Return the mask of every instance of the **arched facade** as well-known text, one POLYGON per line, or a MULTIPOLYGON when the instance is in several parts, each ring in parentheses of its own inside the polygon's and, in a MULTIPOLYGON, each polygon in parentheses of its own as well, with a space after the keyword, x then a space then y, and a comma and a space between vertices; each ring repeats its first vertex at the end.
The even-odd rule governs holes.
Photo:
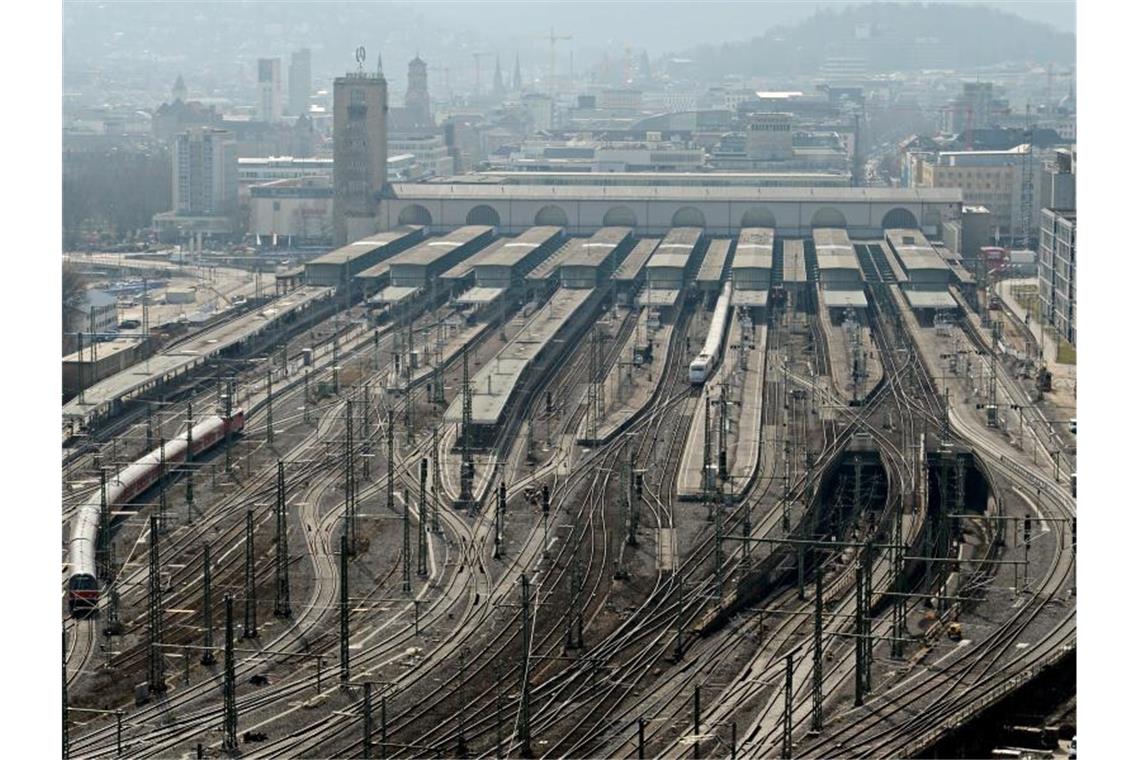
POLYGON ((620 205, 611 208, 605 212, 602 222, 602 226, 622 226, 634 228, 637 226, 637 219, 635 214, 632 209, 624 205, 620 205))
POLYGON ((497 211, 493 208, 485 204, 481 204, 474 207, 466 214, 466 225, 485 225, 497 227, 500 226, 500 217, 497 211))
POLYGON ((401 209, 398 219, 399 225, 417 225, 430 226, 432 223, 432 217, 430 211, 422 205, 414 204, 401 209))
POLYGON ((547 205, 540 209, 535 215, 534 222, 535 226, 556 226, 565 228, 569 226, 569 220, 567 214, 561 207, 554 205, 547 205))
POLYGON ((706 225, 706 220, 704 214, 697 208, 690 206, 686 206, 679 209, 672 215, 671 226, 676 227, 697 227, 704 228, 706 225))
POLYGON ((746 210, 742 216, 740 226, 742 228, 762 227, 773 228, 777 226, 775 215, 769 209, 762 207, 753 207, 746 210))
POLYGON ((918 223, 913 213, 904 208, 895 208, 887 212, 882 219, 881 225, 884 230, 891 229, 913 229, 918 227, 918 223))
POLYGON ((817 210, 812 216, 811 223, 812 228, 844 228, 848 227, 846 218, 843 213, 836 209, 831 207, 824 207, 817 210))

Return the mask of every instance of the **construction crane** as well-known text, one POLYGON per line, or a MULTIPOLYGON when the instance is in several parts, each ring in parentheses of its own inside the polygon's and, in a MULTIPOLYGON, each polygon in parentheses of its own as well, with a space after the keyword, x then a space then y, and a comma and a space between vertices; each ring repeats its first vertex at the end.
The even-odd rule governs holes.
POLYGON ((572 39, 572 35, 556 35, 552 26, 549 33, 550 50, 549 69, 548 75, 551 97, 555 94, 554 78, 556 43, 559 41, 567 41, 572 39))

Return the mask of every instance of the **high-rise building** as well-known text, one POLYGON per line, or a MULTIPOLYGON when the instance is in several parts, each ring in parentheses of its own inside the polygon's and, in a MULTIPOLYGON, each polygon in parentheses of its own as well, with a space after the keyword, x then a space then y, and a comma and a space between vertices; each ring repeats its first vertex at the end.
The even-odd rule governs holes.
POLYGON ((269 59, 258 59, 258 99, 257 116, 260 121, 273 122, 280 120, 282 113, 282 96, 281 61, 278 57, 269 59))
POLYGON ((172 89, 171 98, 171 104, 179 101, 186 102, 187 98, 187 89, 181 74, 180 73, 177 77, 172 89))
POLYGON ((236 210, 238 198, 238 167, 237 142, 229 131, 203 127, 190 129, 176 137, 173 154, 173 209, 178 216, 228 216, 236 210))
POLYGON ((362 69, 334 79, 334 242, 341 245, 374 232, 379 193, 387 181, 387 132, 388 104, 387 83, 378 67, 376 73, 368 73, 362 69))
POLYGON ((1077 307, 1076 286, 1076 210, 1047 208, 1042 210, 1042 220, 1038 251, 1038 292, 1041 319, 1055 328, 1060 336, 1075 346, 1077 342, 1076 335, 1076 311, 1077 307))
POLYGON ((431 124, 430 98, 428 91, 428 85, 427 64, 418 55, 408 63, 408 82, 404 104, 416 124, 431 124))
POLYGON ((289 113, 294 116, 300 116, 308 113, 310 95, 312 91, 311 66, 311 53, 308 47, 292 53, 290 61, 289 82, 289 113))

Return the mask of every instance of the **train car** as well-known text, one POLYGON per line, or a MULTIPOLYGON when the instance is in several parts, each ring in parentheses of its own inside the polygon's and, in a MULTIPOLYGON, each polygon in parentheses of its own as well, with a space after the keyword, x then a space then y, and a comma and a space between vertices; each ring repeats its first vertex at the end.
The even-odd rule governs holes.
POLYGON ((698 356, 690 363, 689 374, 690 382, 694 384, 703 384, 707 379, 719 360, 722 343, 727 332, 727 328, 730 315, 730 307, 732 292, 732 284, 730 280, 724 284, 721 294, 716 304, 705 342, 698 356))
MULTIPOLYGON (((68 553, 70 574, 68 582, 69 608, 74 617, 84 617, 97 607, 100 595, 96 569, 95 555, 100 517, 102 495, 97 491, 78 508, 72 524, 68 553)), ((172 467, 186 460, 187 438, 184 433, 150 452, 122 470, 107 483, 106 494, 108 508, 112 510, 131 501, 157 482, 160 477, 172 467)), ((243 431, 245 422, 244 410, 237 409, 227 418, 218 414, 196 424, 190 431, 191 457, 209 450, 223 439, 227 433, 235 434, 243 431)))

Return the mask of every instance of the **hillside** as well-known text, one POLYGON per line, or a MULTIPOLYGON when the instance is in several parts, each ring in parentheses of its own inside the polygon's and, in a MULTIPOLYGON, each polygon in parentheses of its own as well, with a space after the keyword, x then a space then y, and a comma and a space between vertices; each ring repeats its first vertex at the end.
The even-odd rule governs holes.
POLYGON ((764 35, 745 42, 698 46, 666 57, 693 60, 692 74, 711 78, 734 74, 746 76, 815 75, 828 57, 858 57, 866 60, 870 71, 901 71, 925 68, 951 68, 965 70, 1008 62, 1072 62, 1075 57, 1075 35, 989 7, 942 3, 921 4, 877 3, 822 10, 797 25, 774 27, 764 35))

